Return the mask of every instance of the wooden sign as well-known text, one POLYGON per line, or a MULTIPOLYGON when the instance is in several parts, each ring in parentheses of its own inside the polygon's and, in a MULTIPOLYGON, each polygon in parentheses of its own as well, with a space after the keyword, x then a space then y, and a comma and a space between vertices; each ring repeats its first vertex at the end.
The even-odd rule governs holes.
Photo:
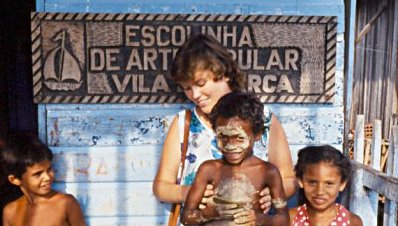
POLYGON ((247 75, 247 90, 258 94, 263 103, 332 103, 335 95, 335 69, 337 24, 336 17, 308 16, 223 15, 201 14, 106 14, 76 13, 32 13, 32 45, 34 98, 36 103, 181 103, 187 101, 181 89, 168 78, 171 63, 176 52, 192 33, 206 33, 212 35, 225 46, 247 75))

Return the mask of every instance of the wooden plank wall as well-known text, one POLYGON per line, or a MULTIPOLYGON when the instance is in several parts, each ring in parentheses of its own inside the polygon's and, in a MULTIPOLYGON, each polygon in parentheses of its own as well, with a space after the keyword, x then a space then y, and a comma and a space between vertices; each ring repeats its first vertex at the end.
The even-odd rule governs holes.
POLYGON ((354 160, 353 162, 355 170, 351 181, 350 198, 350 210, 359 215, 363 221, 363 225, 370 226, 375 226, 379 225, 388 226, 394 226, 398 224, 397 214, 398 192, 397 194, 398 186, 398 124, 391 127, 391 138, 388 154, 387 173, 383 173, 380 168, 381 144, 381 133, 382 128, 381 124, 381 120, 374 120, 373 124, 372 147, 372 153, 370 165, 364 162, 364 143, 365 137, 364 132, 365 119, 364 115, 357 115, 357 119, 355 127, 356 134, 354 152, 354 160), (383 201, 378 197, 383 196, 383 201), (381 209, 382 205, 385 208, 381 209))
MULTIPOLYGON (((173 115, 187 105, 167 104, 103 104, 39 104, 39 132, 42 140, 46 142, 55 153, 56 188, 75 195, 82 206, 88 223, 92 225, 163 225, 167 219, 169 206, 158 202, 153 195, 151 187, 161 152, 163 140, 173 115)), ((72 0, 44 0, 36 2, 38 12, 143 13, 201 13, 234 14, 293 15, 338 16, 336 56, 336 92, 334 104, 270 104, 270 108, 279 118, 286 131, 294 161, 297 151, 305 145, 314 144, 330 144, 342 150, 344 131, 343 97, 344 93, 344 4, 342 0, 289 0, 273 1, 251 0, 246 1, 228 0, 217 1, 195 0, 184 1, 168 0, 140 1, 115 0, 111 1, 99 0, 84 1, 72 0)))
POLYGON ((357 41, 355 48, 355 56, 353 82, 350 128, 354 129, 355 122, 357 113, 365 115, 365 122, 371 122, 376 119, 380 119, 382 123, 382 138, 389 139, 390 122, 394 118, 398 117, 398 108, 397 95, 398 91, 397 66, 398 42, 398 2, 395 0, 371 1, 367 0, 357 0, 357 20, 356 33, 357 37, 362 30, 368 25, 369 29, 367 33, 363 35, 361 39, 357 41), (374 22, 370 24, 369 23, 374 17, 374 22), (380 13, 378 17, 375 16, 380 13))

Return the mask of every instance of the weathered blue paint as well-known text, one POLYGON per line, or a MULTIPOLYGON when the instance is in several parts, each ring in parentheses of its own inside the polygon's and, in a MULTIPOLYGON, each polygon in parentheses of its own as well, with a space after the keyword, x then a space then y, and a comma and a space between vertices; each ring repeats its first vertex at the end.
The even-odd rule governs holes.
POLYGON ((60 183, 67 182, 143 182, 152 182, 155 175, 157 166, 160 158, 162 145, 137 145, 135 146, 109 147, 53 147, 52 150, 54 154, 54 170, 56 174, 56 181, 60 183))
MULTIPOLYGON (((55 154, 54 165, 57 179, 56 188, 75 195, 83 207, 89 225, 164 225, 167 220, 169 206, 159 202, 153 197, 151 187, 161 152, 161 146, 170 123, 174 114, 188 105, 166 104, 143 105, 137 104, 46 104, 39 104, 39 132, 41 139, 47 142, 55 154)), ((198 0, 154 0, 150 1, 106 0, 42 0, 35 3, 38 12, 77 12, 100 13, 184 13, 245 14, 323 16, 338 16, 336 56, 336 92, 334 104, 270 104, 270 108, 278 117, 285 129, 292 152, 293 160, 296 161, 297 150, 309 144, 330 144, 341 150, 344 132, 344 28, 344 0, 281 0, 277 1, 265 0, 224 0, 220 1, 198 0)))
MULTIPOLYGON (((352 97, 353 83, 354 67, 355 45, 355 38, 356 16, 356 6, 357 0, 349 0, 349 19, 346 21, 349 21, 349 25, 350 29, 346 31, 348 35, 347 44, 348 48, 346 67, 345 72, 347 80, 346 79, 345 86, 346 93, 345 98, 345 128, 349 128, 351 119, 350 115, 351 109, 352 97)), ((348 140, 348 135, 349 131, 345 131, 345 136, 348 140)))
POLYGON ((171 122, 175 110, 169 110, 162 108, 157 109, 150 112, 146 109, 140 109, 138 108, 121 110, 117 108, 104 108, 94 111, 85 109, 83 104, 79 110, 53 111, 49 111, 47 115, 47 141, 50 146, 117 146, 141 144, 161 144, 165 138, 167 127, 171 122))

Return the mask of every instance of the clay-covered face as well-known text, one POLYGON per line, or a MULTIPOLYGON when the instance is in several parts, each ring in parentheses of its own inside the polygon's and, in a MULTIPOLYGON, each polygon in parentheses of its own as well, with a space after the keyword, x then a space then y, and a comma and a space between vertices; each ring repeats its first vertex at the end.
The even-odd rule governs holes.
POLYGON ((181 82, 180 84, 183 89, 185 94, 192 102, 196 104, 203 113, 209 114, 214 106, 220 98, 231 91, 228 82, 229 78, 224 77, 216 81, 214 81, 215 76, 213 72, 209 70, 204 70, 202 71, 198 71, 196 72, 192 81, 181 82))
POLYGON ((256 141, 256 137, 253 133, 251 127, 251 123, 243 120, 238 117, 226 118, 222 117, 218 117, 216 121, 216 131, 217 143, 219 148, 223 155, 224 159, 228 162, 232 164, 240 164, 247 156, 252 155, 252 150, 255 139, 256 141))

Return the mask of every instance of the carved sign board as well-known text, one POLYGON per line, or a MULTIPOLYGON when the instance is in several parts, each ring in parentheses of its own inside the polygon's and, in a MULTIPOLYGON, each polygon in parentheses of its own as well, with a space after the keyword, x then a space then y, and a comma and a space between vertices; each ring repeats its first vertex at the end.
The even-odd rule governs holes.
POLYGON ((171 63, 178 49, 192 33, 206 33, 212 35, 225 46, 247 75, 247 90, 258 94, 263 103, 332 103, 335 95, 335 69, 337 24, 336 17, 310 16, 223 15, 203 14, 102 14, 80 13, 32 13, 32 46, 34 98, 36 103, 181 103, 187 101, 181 89, 168 78, 171 63))

